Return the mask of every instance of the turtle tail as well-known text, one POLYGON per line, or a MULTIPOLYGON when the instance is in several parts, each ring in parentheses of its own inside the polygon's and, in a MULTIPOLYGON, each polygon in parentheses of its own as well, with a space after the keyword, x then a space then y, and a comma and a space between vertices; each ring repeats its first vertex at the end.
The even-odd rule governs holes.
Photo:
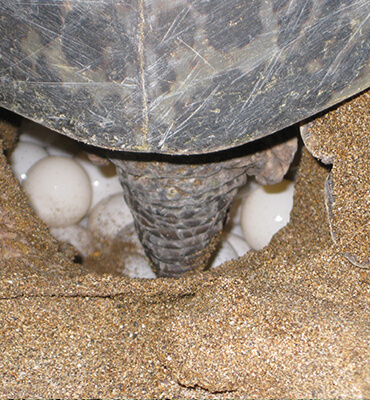
POLYGON ((124 155, 119 158, 110 158, 115 163, 126 201, 130 208, 134 218, 138 236, 157 275, 163 277, 175 277, 195 268, 205 268, 223 229, 229 208, 238 188, 247 182, 247 175, 255 175, 260 181, 272 183, 282 179, 295 153, 296 143, 295 139, 275 146, 271 149, 249 153, 240 157, 233 158, 221 157, 217 154, 204 156, 186 156, 124 155), (266 175, 274 175, 271 179, 266 179, 266 175))
POLYGON ((247 181, 245 167, 239 168, 229 168, 224 163, 196 164, 183 164, 155 161, 150 162, 130 161, 121 161, 117 168, 124 191, 125 199, 133 214, 139 238, 158 276, 179 276, 185 272, 194 268, 206 266, 209 258, 221 232, 227 215, 228 210, 238 188, 247 181))

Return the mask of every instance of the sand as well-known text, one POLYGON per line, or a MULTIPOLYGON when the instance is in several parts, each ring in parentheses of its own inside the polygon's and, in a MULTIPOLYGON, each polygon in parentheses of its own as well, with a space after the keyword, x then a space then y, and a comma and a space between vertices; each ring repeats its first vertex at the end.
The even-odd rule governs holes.
MULTIPOLYGON (((330 168, 318 162, 308 151, 304 149, 298 174, 291 222, 275 236, 269 246, 258 252, 251 252, 210 272, 196 272, 180 279, 139 280, 92 272, 84 266, 74 263, 75 249, 58 242, 28 206, 26 198, 0 152, 0 313, 0 398, 7 398, 245 399, 253 398, 370 398, 369 295, 370 209, 369 204, 370 178, 369 94, 365 93, 313 121, 309 128, 308 148, 318 157, 334 163, 330 179, 333 195, 328 205, 331 224, 325 207, 324 187, 330 168)), ((4 148, 12 145, 13 125, 3 122, 0 131, 8 133, 4 148)))

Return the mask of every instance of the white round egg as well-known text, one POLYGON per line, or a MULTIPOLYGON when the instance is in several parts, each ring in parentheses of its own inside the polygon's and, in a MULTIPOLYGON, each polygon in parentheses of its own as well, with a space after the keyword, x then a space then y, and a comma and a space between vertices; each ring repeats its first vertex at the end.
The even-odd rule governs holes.
POLYGON ((45 223, 51 227, 64 227, 75 224, 84 217, 88 210, 90 205, 92 193, 91 184, 88 175, 78 163, 69 158, 58 156, 53 156, 44 158, 36 163, 29 169, 24 186, 29 198, 30 203, 38 215, 45 223))
POLYGON ((230 208, 229 214, 230 216, 230 224, 235 225, 240 225, 241 221, 241 206, 245 198, 251 194, 255 190, 260 186, 253 177, 249 177, 249 179, 246 184, 239 188, 230 208))
POLYGON ((241 237, 245 237, 244 236, 241 225, 239 224, 231 224, 233 225, 229 225, 225 231, 241 237))
POLYGON ((131 222, 118 231, 116 238, 126 243, 131 243, 135 248, 135 252, 142 255, 144 257, 146 256, 145 251, 139 239, 135 226, 134 222, 131 222))
POLYGON ((93 192, 93 196, 91 205, 91 209, 95 207, 101 200, 113 194, 122 193, 122 188, 115 170, 115 166, 111 163, 106 166, 98 166, 93 164, 89 159, 86 153, 79 153, 74 159, 85 169, 89 176, 91 181, 93 192))
POLYGON ((37 144, 29 142, 19 142, 17 146, 11 154, 10 157, 10 162, 13 173, 20 182, 24 181, 27 177, 27 173, 30 167, 38 161, 43 158, 47 157, 49 155, 44 148, 37 144))
POLYGON ((225 240, 232 246, 236 253, 239 257, 245 255, 251 248, 248 244, 244 238, 231 232, 223 234, 225 240))
POLYGON ((244 236, 248 244, 255 250, 259 250, 268 245, 273 235, 289 222, 290 212, 293 205, 293 201, 294 183, 288 180, 284 180, 278 184, 267 186, 262 186, 254 190, 244 201, 242 206, 241 223, 244 236))
POLYGON ((113 239, 118 233, 120 231, 127 226, 133 223, 133 218, 129 208, 124 200, 123 193, 117 193, 119 194, 112 195, 102 200, 94 207, 89 216, 88 224, 88 228, 92 233, 94 237, 105 239, 113 239))
POLYGON ((78 142, 68 137, 36 123, 30 120, 24 119, 20 127, 19 132, 20 136, 19 137, 20 142, 34 143, 44 148, 48 155, 57 156, 73 157, 77 153, 79 152, 78 142))
POLYGON ((80 253, 83 257, 87 257, 90 253, 94 251, 93 240, 91 233, 86 229, 76 224, 65 227, 54 228, 50 228, 50 233, 59 240, 67 242, 73 245, 80 253))
POLYGON ((236 252, 232 246, 228 241, 224 240, 219 244, 211 261, 210 269, 211 268, 215 268, 227 261, 238 258, 238 256, 236 252))
POLYGON ((125 257, 124 264, 123 275, 127 276, 131 278, 151 279, 155 279, 156 276, 145 257, 140 254, 135 253, 129 254, 125 257))
POLYGON ((239 188, 237 193, 231 205, 229 212, 228 220, 224 228, 224 232, 228 232, 238 236, 242 237, 244 236, 242 231, 241 224, 241 212, 242 206, 244 199, 252 193, 256 189, 261 186, 255 180, 254 178, 250 178, 246 184, 239 188))

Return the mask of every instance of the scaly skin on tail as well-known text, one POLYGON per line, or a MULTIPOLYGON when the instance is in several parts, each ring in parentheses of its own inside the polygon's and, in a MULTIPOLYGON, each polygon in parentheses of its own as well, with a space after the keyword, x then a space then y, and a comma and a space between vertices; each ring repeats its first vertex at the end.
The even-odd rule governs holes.
POLYGON ((124 188, 125 198, 133 213, 139 237, 159 276, 176 276, 192 268, 197 261, 203 258, 203 264, 207 262, 207 254, 205 250, 215 236, 222 231, 227 211, 236 193, 238 187, 246 183, 245 167, 230 169, 221 163, 201 165, 186 165, 157 162, 142 162, 128 161, 121 164, 118 170, 121 182, 124 188))
POLYGON ((247 174, 256 175, 258 180, 267 181, 266 175, 271 175, 271 168, 274 170, 273 178, 269 179, 269 183, 281 180, 295 154, 296 142, 295 138, 265 150, 240 157, 222 160, 216 154, 212 163, 212 156, 206 156, 207 162, 194 162, 195 158, 181 157, 165 157, 166 161, 154 161, 119 158, 111 158, 116 166, 124 192, 125 199, 133 214, 139 238, 158 276, 167 277, 176 277, 194 268, 206 266, 211 253, 209 248, 216 243, 224 225, 229 208, 238 188, 247 182, 247 174))

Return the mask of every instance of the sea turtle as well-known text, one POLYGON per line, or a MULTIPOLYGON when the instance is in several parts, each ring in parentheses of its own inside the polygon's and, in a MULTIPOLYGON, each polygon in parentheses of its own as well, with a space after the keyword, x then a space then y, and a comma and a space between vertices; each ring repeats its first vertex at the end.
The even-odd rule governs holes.
POLYGON ((82 142, 106 150, 104 154, 116 164, 127 202, 132 210, 140 239, 159 276, 177 276, 197 265, 205 264, 211 247, 222 229, 229 207, 238 187, 246 182, 246 175, 256 175, 261 182, 274 182, 282 178, 294 154, 296 142, 284 131, 272 147, 259 139, 305 119, 369 87, 369 19, 370 3, 366 0, 111 0, 0 0, 0 105, 82 142))

